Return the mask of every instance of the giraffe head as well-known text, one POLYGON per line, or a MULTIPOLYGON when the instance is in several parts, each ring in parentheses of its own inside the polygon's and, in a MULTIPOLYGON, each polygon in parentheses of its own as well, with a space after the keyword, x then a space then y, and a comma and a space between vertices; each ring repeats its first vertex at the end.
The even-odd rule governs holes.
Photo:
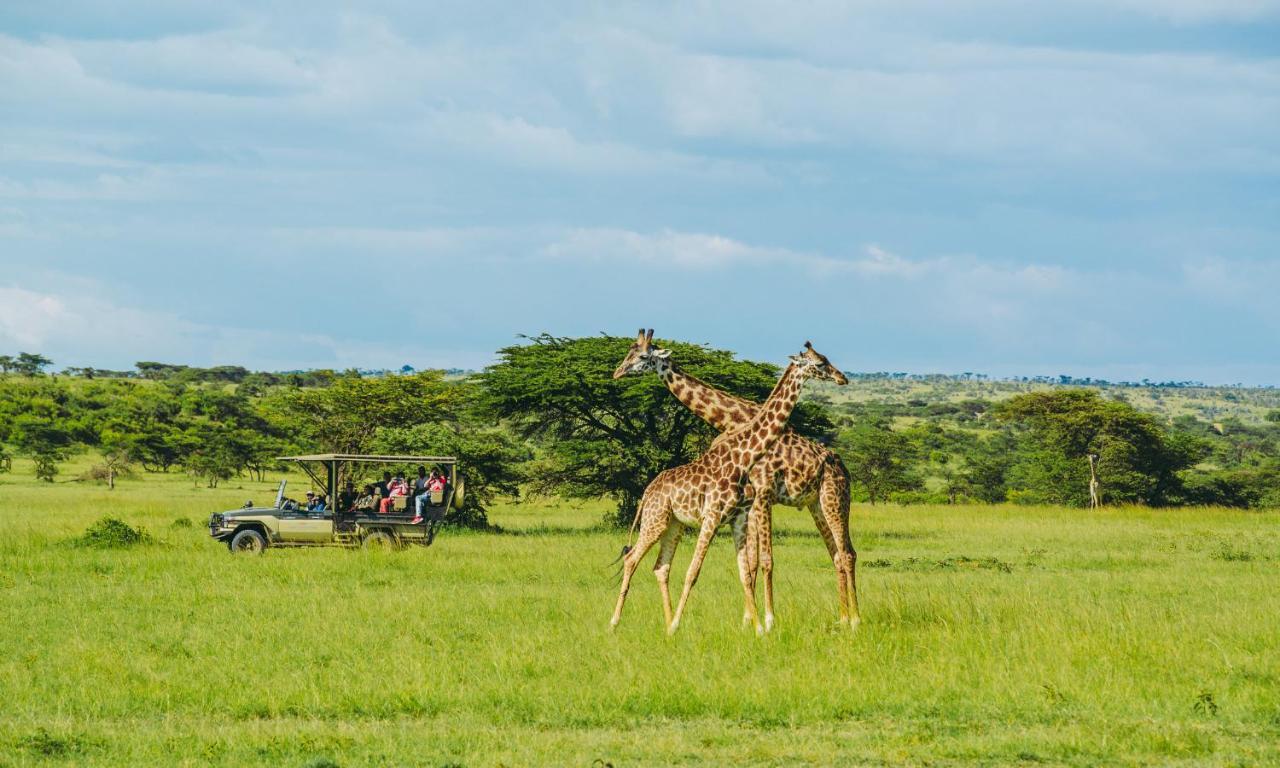
POLYGON ((806 340, 804 350, 798 355, 790 356, 791 362, 801 368, 806 377, 831 381, 841 385, 847 384, 848 380, 843 373, 828 360, 825 356, 813 349, 810 342, 806 340))
POLYGON ((659 366, 669 358, 671 352, 652 345, 653 328, 646 331, 642 328, 638 333, 636 340, 631 346, 626 356, 614 371, 612 378, 616 379, 629 375, 639 375, 652 371, 659 371, 659 366))

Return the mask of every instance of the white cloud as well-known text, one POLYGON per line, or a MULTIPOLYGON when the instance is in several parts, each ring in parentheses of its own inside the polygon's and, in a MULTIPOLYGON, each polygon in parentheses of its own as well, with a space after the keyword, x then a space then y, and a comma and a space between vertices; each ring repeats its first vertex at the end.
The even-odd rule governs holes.
POLYGON ((693 233, 665 230, 650 234, 620 229, 573 229, 558 240, 544 247, 541 252, 553 258, 597 261, 632 260, 647 264, 694 270, 719 269, 738 266, 785 265, 820 274, 848 273, 872 277, 914 278, 945 264, 945 260, 923 261, 908 260, 875 244, 866 245, 859 256, 841 257, 798 251, 786 248, 752 245, 717 234, 693 233))
MULTIPOLYGON (((945 39, 905 38, 896 50, 869 40, 873 53, 833 61, 824 55, 825 44, 805 41, 788 55, 764 56, 689 49, 663 40, 659 29, 648 36, 628 30, 611 30, 589 53, 585 64, 596 100, 608 99, 612 115, 620 104, 639 104, 639 109, 617 117, 657 124, 678 136, 768 146, 872 147, 927 156, 966 156, 1022 167, 1224 167, 1244 170, 1258 161, 1280 169, 1280 140, 1266 127, 1280 123, 1280 60, 1191 53, 1117 53, 993 43, 954 43, 945 39)), ((858 52, 877 31, 854 26, 845 45, 858 52)), ((831 35, 845 32, 837 23, 831 35)))
POLYGON ((0 286, 0 349, 40 352, 53 358, 57 364, 92 365, 99 367, 130 367, 133 361, 157 359, 177 363, 203 365, 248 363, 267 370, 306 368, 390 367, 408 363, 418 367, 484 366, 493 356, 488 352, 361 340, 325 335, 195 323, 173 313, 144 310, 119 305, 100 297, 102 288, 91 281, 72 279, 77 291, 70 293, 39 291, 15 285, 0 286))

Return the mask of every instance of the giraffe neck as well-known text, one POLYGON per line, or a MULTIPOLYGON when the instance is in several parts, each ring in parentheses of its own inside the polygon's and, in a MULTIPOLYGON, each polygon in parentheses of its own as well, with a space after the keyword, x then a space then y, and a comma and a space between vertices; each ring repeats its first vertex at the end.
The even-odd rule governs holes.
POLYGON ((759 405, 720 390, 686 373, 670 361, 664 359, 659 361, 657 371, 665 385, 673 395, 696 415, 722 432, 733 431, 750 423, 760 409, 759 405))
POLYGON ((798 401, 804 380, 809 377, 810 369, 791 363, 785 371, 770 395, 747 426, 738 433, 739 446, 745 449, 745 455, 738 453, 746 461, 745 468, 752 466, 771 450, 786 428, 788 420, 798 401))

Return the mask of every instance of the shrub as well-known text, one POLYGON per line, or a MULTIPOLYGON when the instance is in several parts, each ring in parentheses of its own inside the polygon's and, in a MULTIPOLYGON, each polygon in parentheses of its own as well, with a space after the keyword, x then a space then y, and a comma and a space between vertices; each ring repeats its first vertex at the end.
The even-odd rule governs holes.
POLYGON ((129 548, 136 545, 153 543, 153 539, 144 529, 132 527, 120 520, 112 517, 103 517, 89 527, 76 543, 81 546, 98 549, 116 549, 129 548))

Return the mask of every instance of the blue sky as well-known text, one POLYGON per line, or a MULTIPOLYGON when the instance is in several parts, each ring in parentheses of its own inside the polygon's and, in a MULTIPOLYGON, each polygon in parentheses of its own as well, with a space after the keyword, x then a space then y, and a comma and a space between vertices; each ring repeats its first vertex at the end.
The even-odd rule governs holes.
POLYGON ((482 366, 520 333, 627 334, 639 326, 778 362, 808 339, 847 370, 1045 374, 1280 384, 1280 0, 1064 0, 1056 3, 871 0, 855 3, 306 3, 10 2, 0 6, 0 353, 41 350, 61 364, 124 368, 141 359, 268 368, 482 366))

